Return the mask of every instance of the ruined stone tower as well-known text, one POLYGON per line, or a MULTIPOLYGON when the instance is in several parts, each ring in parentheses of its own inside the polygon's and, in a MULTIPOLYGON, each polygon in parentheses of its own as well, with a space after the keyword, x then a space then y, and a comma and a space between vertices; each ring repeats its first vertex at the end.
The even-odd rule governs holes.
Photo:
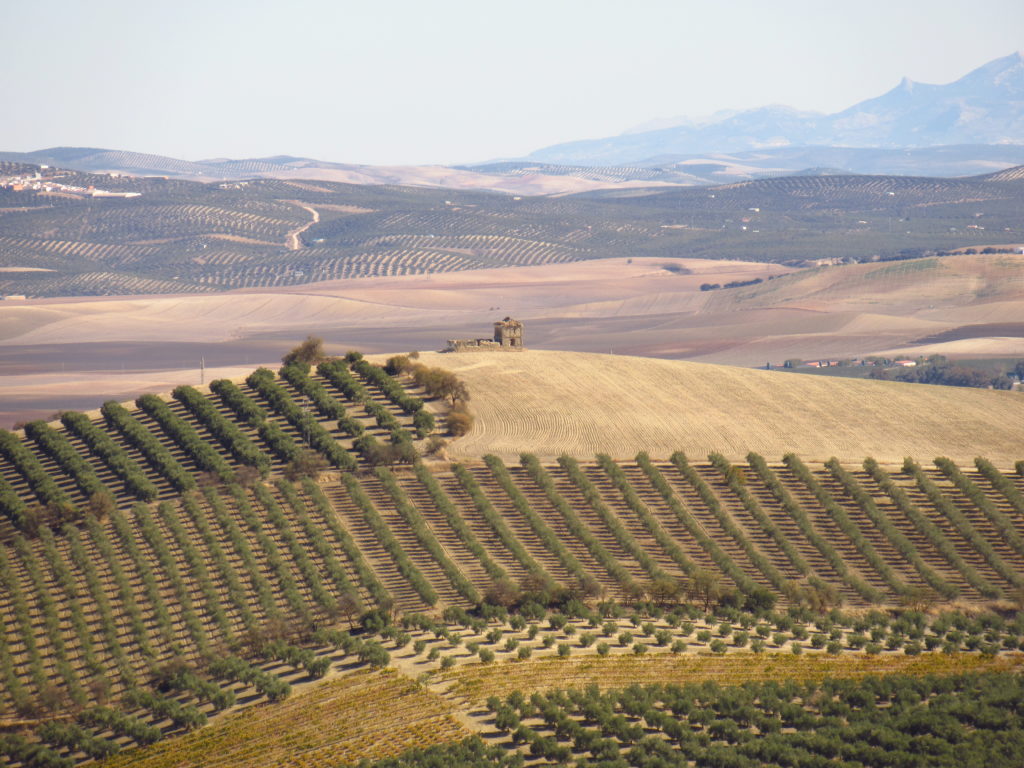
POLYGON ((446 352, 486 351, 524 351, 523 336, 523 323, 506 316, 503 320, 494 322, 494 329, 493 340, 485 338, 469 339, 448 339, 446 352))
POLYGON ((494 341, 503 347, 523 348, 523 324, 519 321, 513 319, 509 317, 505 317, 503 321, 496 321, 494 324, 494 341))

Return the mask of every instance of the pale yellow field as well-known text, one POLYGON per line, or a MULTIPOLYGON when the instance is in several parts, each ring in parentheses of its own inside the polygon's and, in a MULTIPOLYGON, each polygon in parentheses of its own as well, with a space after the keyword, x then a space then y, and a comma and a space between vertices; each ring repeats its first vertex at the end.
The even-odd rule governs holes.
POLYGON ((331 768, 343 763, 354 763, 365 757, 382 758, 396 755, 408 749, 461 740, 470 734, 455 721, 448 702, 389 669, 381 672, 361 671, 320 684, 281 703, 259 706, 229 713, 207 727, 111 758, 104 765, 143 768, 185 768, 189 766, 291 766, 295 768, 331 768))
POLYGON ((565 659, 554 657, 524 661, 509 661, 496 668, 474 665, 459 667, 441 678, 450 684, 452 693, 480 703, 492 696, 505 696, 515 690, 529 693, 557 688, 582 688, 593 683, 604 688, 619 688, 634 684, 690 684, 713 680, 722 685, 737 685, 745 682, 776 679, 799 680, 820 680, 826 678, 859 678, 871 675, 901 674, 914 676, 931 674, 948 675, 987 672, 1015 673, 1024 665, 1024 654, 1006 654, 992 657, 964 653, 948 656, 938 653, 924 653, 919 656, 847 654, 838 657, 817 653, 798 656, 787 653, 736 652, 721 656, 686 654, 621 655, 602 657, 592 654, 576 656, 565 659))
POLYGON ((490 452, 509 457, 526 450, 548 458, 564 452, 584 458, 603 451, 619 458, 630 458, 643 449, 660 458, 680 449, 696 459, 716 450, 737 459, 752 450, 776 460, 789 450, 811 459, 839 458, 856 462, 870 455, 883 462, 899 462, 909 454, 926 461, 941 454, 965 463, 982 454, 1003 465, 1024 457, 1024 397, 1021 393, 824 377, 686 362, 599 354, 529 350, 519 353, 422 354, 421 361, 455 371, 469 385, 476 422, 472 433, 450 444, 449 455, 474 458, 490 452))

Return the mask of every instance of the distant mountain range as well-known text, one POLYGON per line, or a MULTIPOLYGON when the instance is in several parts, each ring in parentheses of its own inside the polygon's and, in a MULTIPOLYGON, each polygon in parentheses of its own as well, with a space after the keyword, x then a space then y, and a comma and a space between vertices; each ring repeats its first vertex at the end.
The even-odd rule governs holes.
POLYGON ((959 145, 1024 145, 1024 51, 994 60, 948 85, 921 84, 905 78, 887 93, 831 115, 801 111, 785 106, 768 106, 740 112, 726 112, 717 117, 651 130, 631 131, 618 136, 558 144, 532 152, 527 159, 543 163, 583 165, 617 165, 641 163, 657 158, 662 162, 678 157, 794 147, 828 147, 896 149, 959 145))
POLYGON ((781 105, 742 111, 724 111, 700 120, 654 120, 615 137, 565 143, 537 150, 525 158, 463 166, 377 166, 339 163, 291 156, 190 161, 150 154, 97 148, 58 147, 29 152, 0 152, 0 161, 41 164, 79 171, 165 176, 200 181, 221 181, 262 178, 494 190, 523 195, 563 194, 607 187, 722 184, 782 175, 854 173, 923 176, 973 176, 1024 164, 1024 51, 992 61, 948 85, 919 84, 906 79, 889 92, 832 115, 800 111, 781 105))

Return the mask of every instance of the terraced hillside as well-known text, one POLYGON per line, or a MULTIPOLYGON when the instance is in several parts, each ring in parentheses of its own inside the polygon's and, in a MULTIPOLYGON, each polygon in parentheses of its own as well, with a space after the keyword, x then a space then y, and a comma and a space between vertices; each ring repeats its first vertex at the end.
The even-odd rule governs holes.
POLYGON ((10 539, 14 526, 29 531, 33 525, 80 515, 100 495, 120 506, 171 498, 212 479, 223 482, 281 472, 307 449, 321 454, 326 466, 352 471, 360 464, 355 455, 382 441, 427 436, 435 421, 422 399, 409 395, 380 369, 353 355, 351 368, 343 359, 319 365, 315 372, 299 366, 285 366, 279 379, 263 368, 243 382, 213 381, 206 392, 187 386, 177 387, 168 399, 146 394, 127 406, 111 401, 94 413, 61 412, 59 423, 32 422, 26 426, 24 437, 0 430, 0 539, 10 539))
MULTIPOLYGON (((370 649, 317 628, 349 624, 373 606, 414 614, 443 609, 452 616, 520 583, 568 585, 581 597, 769 607, 775 601, 819 611, 842 603, 851 608, 888 605, 979 604, 1017 593, 1024 573, 1024 477, 980 461, 977 469, 958 468, 947 462, 886 472, 868 459, 863 467, 807 466, 794 456, 770 465, 752 453, 746 467, 731 466, 720 457, 693 465, 679 453, 669 462, 613 462, 540 464, 528 455, 517 468, 492 457, 482 466, 426 467, 345 474, 335 481, 288 480, 187 491, 182 497, 52 529, 42 525, 31 539, 19 534, 0 550, 2 711, 9 720, 114 705, 142 720, 172 730, 186 726, 189 716, 140 693, 156 669, 209 668, 214 688, 183 678, 184 706, 216 707, 216 685, 253 699, 273 692, 273 679, 248 670, 249 662, 293 680, 322 675, 343 657, 371 660, 370 649), (227 650, 251 660, 224 667, 207 661, 227 650)), ((536 643, 512 626, 502 649, 513 656, 536 643)), ((654 651, 674 647, 675 630, 642 632, 654 651)), ((621 625, 611 632, 628 651, 638 635, 621 625)), ((417 644, 415 665, 440 659, 417 644)), ((862 649, 852 628, 840 648, 862 649)), ((775 646, 788 646, 788 636, 775 633, 775 646)), ((699 630, 697 643, 716 645, 699 630)))
POLYGON ((318 484, 310 480, 205 487, 159 503, 112 510, 107 516, 16 535, 3 547, 0 664, 8 709, 20 712, 49 694, 84 705, 100 695, 117 698, 157 663, 197 659, 275 626, 301 637, 375 606, 414 612, 454 606, 469 609, 504 583, 560 584, 586 595, 628 600, 668 594, 711 603, 730 593, 736 603, 765 607, 777 601, 821 607, 955 602, 979 604, 1016 594, 1024 579, 1024 477, 980 461, 976 470, 941 462, 933 469, 912 464, 887 471, 868 459, 863 467, 807 466, 793 455, 771 466, 752 453, 746 466, 733 466, 717 455, 711 463, 691 463, 680 453, 667 462, 653 462, 641 454, 635 462, 578 463, 568 458, 547 467, 528 454, 517 467, 491 457, 482 465, 365 471, 318 484))
MULTIPOLYGON (((1018 625, 942 616, 925 625, 921 609, 1009 610, 1024 587, 1024 463, 907 460, 901 465, 749 455, 742 461, 687 456, 540 460, 528 452, 515 461, 414 462, 402 451, 381 462, 376 444, 412 445, 433 430, 428 404, 356 353, 311 369, 297 364, 252 373, 243 385, 220 380, 207 393, 180 387, 171 398, 143 395, 133 409, 109 402, 100 417, 65 412, 59 425, 34 422, 21 434, 0 432, 0 500, 5 514, 0 551, 0 729, 0 751, 12 765, 65 765, 197 727, 213 712, 242 708, 220 730, 204 731, 189 749, 208 750, 214 733, 243 761, 254 732, 248 704, 277 700, 323 676, 340 677, 338 696, 379 695, 397 703, 407 695, 366 668, 391 666, 449 701, 425 698, 393 750, 488 732, 486 712, 463 707, 462 692, 499 684, 445 676, 465 664, 530 663, 531 657, 733 653, 850 654, 873 671, 880 662, 941 650, 953 660, 927 662, 947 670, 996 661, 1012 665, 1021 640, 1018 625)), ((384 754, 367 747, 381 736, 345 718, 330 697, 309 699, 342 728, 301 735, 311 765, 384 754)), ((175 749, 170 743, 153 748, 155 766, 175 749)))
POLYGON ((140 193, 131 199, 82 197, 53 191, 0 189, 0 292, 35 296, 194 292, 301 284, 347 277, 413 274, 503 266, 521 266, 617 256, 691 257, 800 262, 824 258, 863 260, 971 246, 1021 242, 1019 212, 1024 186, 1012 172, 959 180, 882 176, 797 176, 702 188, 659 187, 600 191, 557 197, 508 196, 498 193, 263 179, 212 184, 157 178, 112 177, 71 172, 53 177, 53 182, 83 189, 140 193))

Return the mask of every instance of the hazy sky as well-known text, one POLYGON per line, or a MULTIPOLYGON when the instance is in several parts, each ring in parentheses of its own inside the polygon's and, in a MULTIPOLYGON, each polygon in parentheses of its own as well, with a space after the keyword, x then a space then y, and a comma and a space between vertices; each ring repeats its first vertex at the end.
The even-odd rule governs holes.
POLYGON ((287 154, 358 163, 450 163, 516 156, 556 142, 612 135, 655 118, 781 103, 804 109, 835 111, 893 88, 904 75, 921 82, 946 83, 991 60, 1024 47, 1024 3, 1019 0, 862 0, 841 3, 789 0, 730 1, 558 0, 501 2, 448 0, 289 0, 285 3, 250 0, 0 0, 2 38, 0 150, 24 151, 52 146, 95 146, 164 154, 189 159, 287 154))

